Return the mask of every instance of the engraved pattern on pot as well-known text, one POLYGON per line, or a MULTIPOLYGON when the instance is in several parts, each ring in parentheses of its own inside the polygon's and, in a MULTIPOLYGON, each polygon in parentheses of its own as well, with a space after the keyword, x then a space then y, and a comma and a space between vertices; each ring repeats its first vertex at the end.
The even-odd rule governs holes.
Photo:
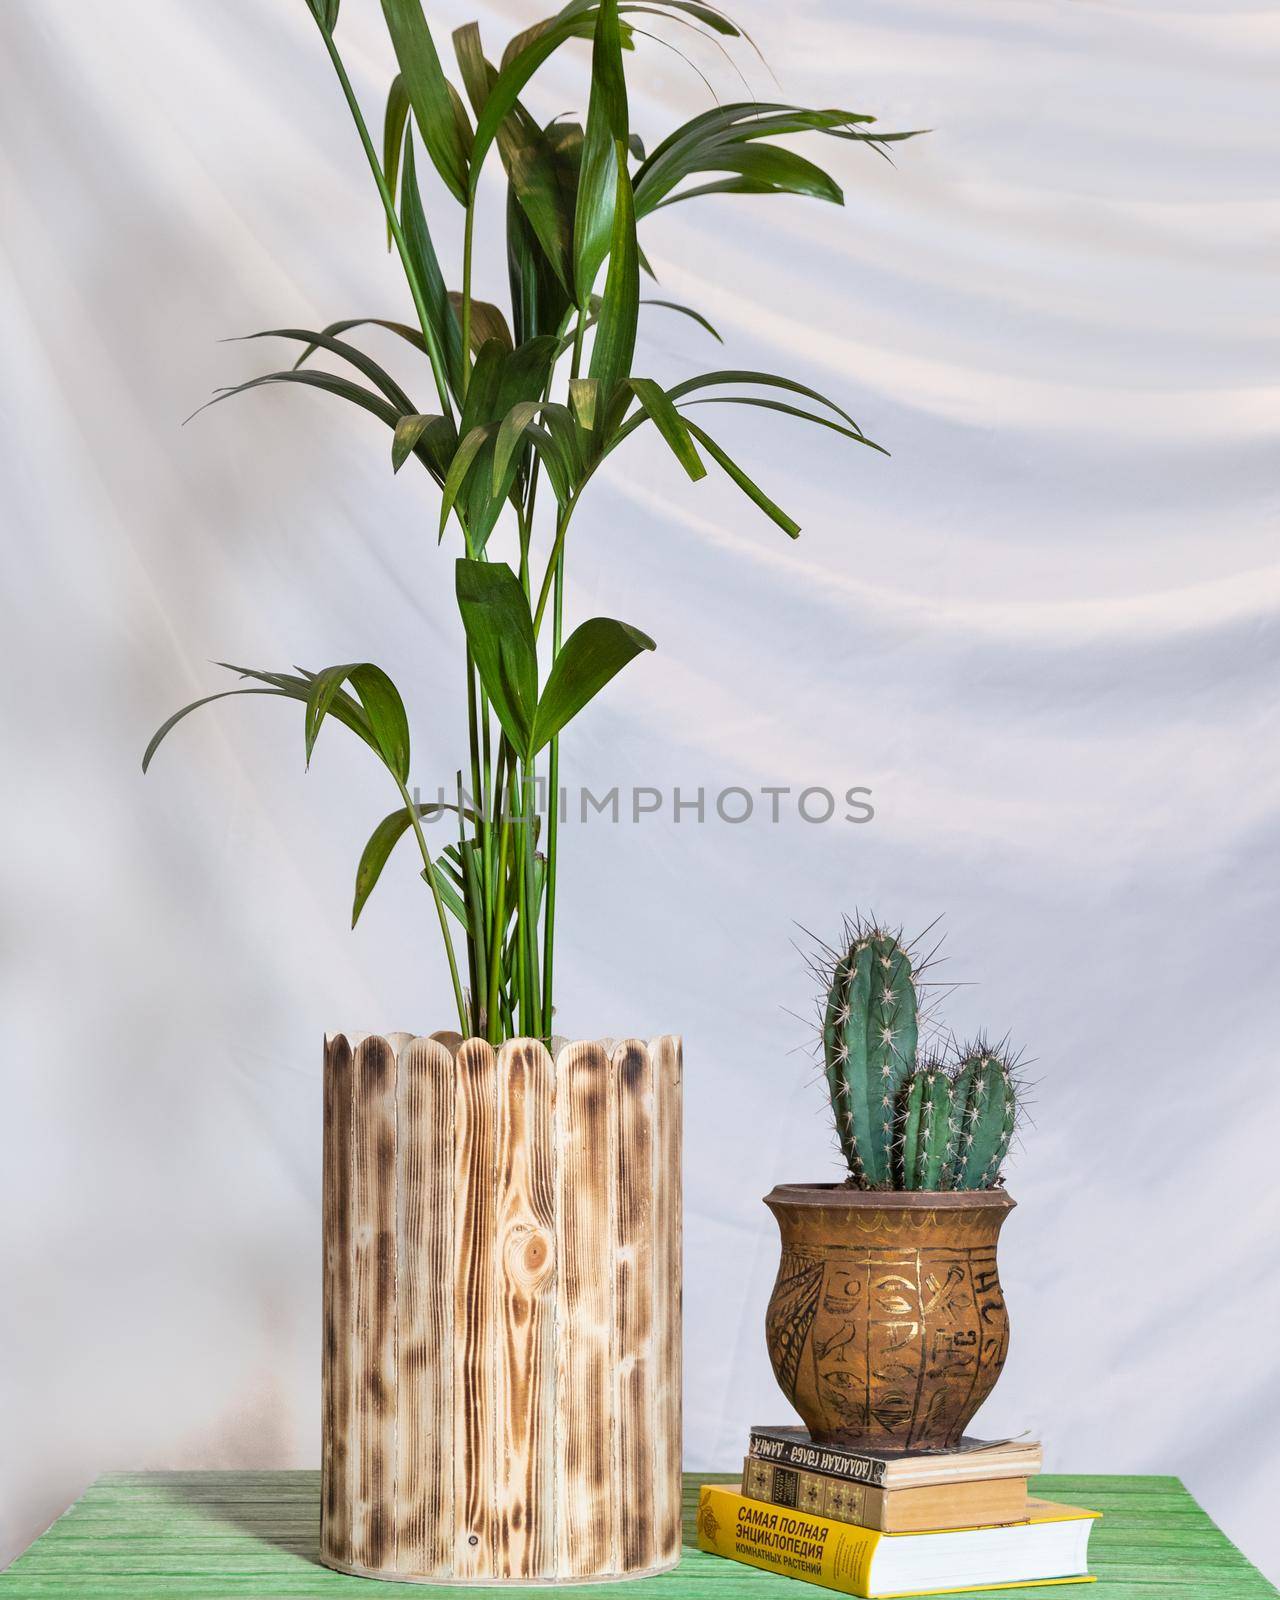
POLYGON ((1008 1320, 996 1270, 995 1236, 1008 1204, 961 1209, 790 1208, 783 1200, 775 1209, 785 1238, 779 1273, 767 1315, 767 1339, 776 1377, 816 1441, 890 1449, 945 1448, 954 1445, 998 1378, 1008 1347, 1008 1320))
POLYGON ((777 1279, 767 1312, 766 1339, 777 1381, 789 1399, 795 1401, 799 1365, 814 1318, 824 1269, 820 1256, 796 1250, 784 1250, 777 1279))

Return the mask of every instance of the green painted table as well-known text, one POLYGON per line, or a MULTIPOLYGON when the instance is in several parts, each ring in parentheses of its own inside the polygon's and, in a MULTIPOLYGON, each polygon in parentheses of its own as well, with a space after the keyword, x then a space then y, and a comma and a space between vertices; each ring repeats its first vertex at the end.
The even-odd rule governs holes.
MULTIPOLYGON (((457 1587, 390 1584, 340 1575, 318 1565, 319 1473, 312 1471, 107 1474, 101 1478, 0 1577, 0 1600, 72 1596, 79 1600, 161 1600, 229 1600, 233 1597, 298 1600, 368 1600, 380 1588, 397 1599, 463 1593, 457 1587)), ((1192 1600, 1191 1590, 1211 1600, 1261 1600, 1278 1594, 1202 1511, 1175 1477, 1044 1476, 1037 1481, 1036 1493, 1105 1512, 1091 1539, 1091 1563, 1101 1583, 1080 1593, 1105 1600, 1158 1600, 1162 1594, 1192 1600)), ((628 1584, 573 1586, 575 1600, 652 1596, 657 1600, 777 1600, 827 1592, 692 1549, 697 1483, 735 1480, 727 1475, 686 1475, 686 1552, 677 1571, 628 1584)), ((1061 1600, 1065 1591, 1047 1586, 1020 1591, 1026 1600, 1061 1600)), ((546 1596, 545 1589, 505 1589, 507 1596, 546 1596)))

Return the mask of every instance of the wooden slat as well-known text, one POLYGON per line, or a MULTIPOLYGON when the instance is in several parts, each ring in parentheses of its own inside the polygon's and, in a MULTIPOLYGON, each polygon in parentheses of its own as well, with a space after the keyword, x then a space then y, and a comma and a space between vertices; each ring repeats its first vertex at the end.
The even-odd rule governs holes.
POLYGON ((326 1171, 325 1556, 345 1566, 424 1579, 580 1579, 660 1567, 677 1554, 680 1429, 680 1041, 619 1044, 612 1060, 600 1045, 568 1045, 555 1065, 541 1045, 516 1040, 497 1058, 484 1042, 373 1035, 332 1047, 337 1066, 326 1075, 326 1171), (348 1088, 334 1096, 344 1058, 348 1088))
POLYGON ((555 1569, 555 1178, 552 1062, 545 1048, 534 1040, 505 1043, 498 1056, 498 1119, 495 1236, 496 1300, 495 1401, 502 1437, 496 1464, 494 1576, 530 1579, 552 1577, 555 1569))
POLYGON ((453 1397, 453 1226, 455 1075, 453 1055, 444 1044, 418 1037, 400 1052, 397 1075, 396 1236, 398 1408, 397 1412, 395 1514, 397 1571, 418 1576, 448 1576, 454 1557, 453 1397))
POLYGON ((349 1562, 353 1484, 349 1447, 351 1430, 352 1392, 348 1362, 350 1347, 347 1335, 352 1290, 350 1229, 352 1132, 352 1056, 346 1037, 340 1034, 326 1040, 323 1089, 324 1103, 322 1194, 324 1252, 323 1269, 322 1429, 323 1449, 322 1549, 336 1561, 349 1562))
POLYGON ((614 1057, 614 1086, 617 1110, 617 1157, 614 1167, 615 1201, 615 1318, 617 1327, 616 1408, 616 1494, 619 1506, 619 1552, 622 1571, 645 1570, 658 1562, 654 1496, 656 1399, 654 1379, 654 1150, 654 1071, 646 1046, 630 1039, 619 1046, 614 1057))
POLYGON ((556 1061, 557 1231, 557 1449, 556 1472, 558 1575, 579 1578, 617 1571, 620 1508, 614 1486, 613 1379, 617 1359, 614 1335, 612 1251, 616 1117, 611 1061, 600 1045, 584 1042, 565 1046, 556 1061))
POLYGON ((352 1243, 354 1311, 350 1326, 354 1383, 354 1432, 351 1443, 354 1472, 351 1565, 372 1568, 394 1563, 394 1526, 396 1405, 395 1162, 396 1124, 396 1061, 390 1045, 381 1037, 369 1036, 356 1048, 353 1065, 354 1105, 352 1243))
POLYGON ((455 1533, 454 1576, 460 1579, 484 1577, 492 1573, 494 1542, 495 1421, 494 1372, 495 1344, 494 1305, 494 1186, 496 1155, 496 1059, 486 1042, 470 1038, 461 1045, 456 1058, 454 1240, 454 1430, 455 1533))
POLYGON ((682 1351, 682 1052, 680 1039, 666 1036, 653 1040, 649 1047, 654 1073, 654 1149, 653 1270, 654 1292, 654 1506, 655 1560, 659 1563, 673 1562, 678 1557, 681 1537, 682 1351))

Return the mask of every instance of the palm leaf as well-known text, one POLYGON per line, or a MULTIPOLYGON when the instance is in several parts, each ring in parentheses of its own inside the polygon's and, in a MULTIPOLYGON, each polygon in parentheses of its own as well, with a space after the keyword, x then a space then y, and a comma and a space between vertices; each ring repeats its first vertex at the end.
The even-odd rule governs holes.
MULTIPOLYGON (((457 499, 482 447, 496 435, 499 427, 495 422, 473 427, 463 433, 450 465, 443 488, 439 525, 439 531, 442 536, 457 499)), ((464 521, 464 533, 468 529, 464 521)))
POLYGON ((656 203, 652 202, 645 209, 656 209, 697 197, 717 193, 783 193, 810 197, 842 205, 844 200, 843 191, 830 175, 814 163, 790 150, 769 145, 724 147, 709 161, 706 169, 737 175, 669 193, 656 203))
POLYGON ((305 748, 308 766, 321 727, 326 716, 333 710, 345 683, 350 682, 372 737, 372 743, 388 768, 402 785, 408 782, 410 763, 410 739, 407 717, 401 697, 393 682, 383 670, 372 663, 364 662, 329 667, 309 678, 306 701, 305 748))
MULTIPOLYGON (((393 79, 388 92, 384 117, 383 150, 383 169, 388 191, 394 203, 397 190, 401 152, 410 106, 402 74, 397 73, 393 79)), ((390 251, 393 241, 390 217, 387 217, 387 244, 390 251)))
MULTIPOLYGON (((412 824, 412 816, 409 808, 402 806, 385 817, 374 830, 364 848, 357 870, 351 924, 354 928, 395 846, 412 824)), ((458 811, 458 806, 442 803, 417 803, 412 807, 418 818, 435 817, 446 811, 458 811)))
POLYGON ((651 379, 631 378, 628 385, 644 411, 648 415, 683 467, 691 480, 697 481, 706 475, 706 470, 691 439, 689 426, 661 386, 651 379))
POLYGON ((396 409, 386 398, 335 374, 323 371, 290 369, 261 375, 238 384, 222 388, 186 420, 191 420, 205 410, 225 400, 259 387, 279 383, 297 383, 320 389, 343 398, 376 416, 394 428, 397 415, 396 409))
POLYGON ((686 418, 686 424, 693 435, 727 474, 770 519, 792 538, 797 538, 801 530, 799 525, 768 496, 759 487, 739 465, 699 426, 686 418))
POLYGON ((428 323, 437 346, 450 387, 456 398, 461 388, 462 351, 461 328, 450 301, 423 209, 416 174, 412 131, 407 131, 405 141, 402 183, 401 220, 407 250, 422 291, 428 314, 428 323))
POLYGON ((611 395, 618 384, 629 375, 635 345, 639 302, 639 262, 631 183, 624 151, 620 146, 616 162, 616 197, 606 285, 589 366, 590 377, 596 379, 605 395, 611 395))
POLYGON ((279 328, 267 330, 241 337, 242 341, 270 338, 279 338, 301 342, 307 346, 306 356, 318 349, 323 349, 342 358, 377 385, 390 402, 402 411, 413 411, 414 404, 398 382, 376 362, 355 346, 334 337, 326 331, 314 331, 291 328, 279 328))
MULTIPOLYGON (((567 287, 570 277, 572 210, 566 209, 555 147, 517 98, 496 132, 498 149, 514 195, 559 282, 567 287)), ((498 72, 484 56, 477 24, 470 23, 454 32, 454 45, 468 93, 477 116, 482 114, 498 72)))
POLYGON ((160 745, 168 734, 178 723, 195 710, 222 699, 242 695, 264 695, 287 696, 288 691, 282 688, 252 687, 220 691, 201 698, 185 706, 170 716, 159 728, 148 743, 142 759, 142 772, 146 773, 160 745))
POLYGON ((679 382, 666 392, 674 402, 685 395, 701 389, 729 384, 751 384, 782 389, 816 401, 827 407, 859 433, 857 422, 836 403, 818 391, 799 382, 772 373, 741 369, 729 369, 702 374, 679 382))
POLYGON ((392 460, 393 472, 398 472, 410 454, 426 451, 432 463, 433 474, 442 485, 447 474, 455 442, 452 424, 439 414, 408 414, 399 418, 396 424, 392 444, 392 460))
MULTIPOLYGON (((491 340, 496 340, 509 351, 513 348, 513 338, 507 319, 499 307, 489 302, 472 298, 470 336, 472 355, 477 354, 482 346, 491 340)), ((463 296, 457 291, 449 291, 449 300, 460 323, 463 296)))
POLYGON ((601 0, 594 34, 590 99, 577 190, 573 232, 575 298, 580 308, 586 308, 597 274, 611 248, 619 190, 618 167, 627 165, 628 107, 622 59, 617 0, 601 0))
MULTIPOLYGON (((363 326, 377 326, 393 332, 424 354, 429 354, 426 341, 420 329, 397 321, 372 317, 341 320, 327 325, 321 332, 328 338, 363 326)), ((295 368, 301 367, 320 346, 313 343, 305 349, 294 364, 295 368)))
POLYGON ((819 425, 886 455, 891 453, 857 429, 850 428, 831 418, 775 400, 752 396, 730 395, 718 395, 684 402, 684 407, 696 405, 733 404, 752 406, 771 410, 819 425))
POLYGON ((733 192, 805 194, 839 203, 843 194, 830 175, 793 151, 758 141, 809 131, 875 145, 914 136, 914 132, 890 134, 870 133, 866 127, 876 119, 864 114, 842 110, 816 110, 775 102, 745 101, 718 106, 684 123, 654 149, 638 170, 635 177, 636 213, 641 218, 662 205, 708 193, 733 192), (678 184, 692 176, 705 173, 728 173, 730 177, 674 193, 678 184))
MULTIPOLYGON (((402 413, 383 396, 332 373, 315 369, 290 369, 261 375, 221 390, 195 412, 192 417, 220 402, 259 387, 281 383, 294 383, 322 390, 344 399, 375 416, 395 432, 402 413)), ((454 437, 451 423, 440 418, 447 440, 429 431, 420 437, 412 451, 437 482, 442 483, 447 469, 448 448, 454 437), (442 463, 442 446, 447 451, 442 463)))
POLYGON ((505 119, 514 106, 525 85, 543 62, 568 39, 594 34, 597 6, 572 12, 568 7, 558 16, 518 35, 509 43, 497 75, 492 81, 483 112, 478 114, 474 141, 470 155, 471 182, 474 190, 484 160, 505 119))
POLYGON ((656 298, 642 298, 639 304, 655 306, 669 310, 689 318, 705 329, 718 342, 723 343, 723 337, 705 315, 684 304, 656 298))
POLYGON ((468 197, 468 151, 456 117, 454 102, 419 0, 382 0, 383 11, 398 61, 406 93, 429 154, 446 185, 462 204, 468 197))
MULTIPOLYGON (((289 698, 307 705, 317 675, 303 671, 294 674, 266 672, 219 661, 218 666, 243 678, 252 679, 263 687, 228 690, 198 699, 171 716, 158 730, 149 743, 143 759, 143 771, 147 770, 160 744, 175 725, 195 710, 220 699, 243 694, 266 694, 289 698)), ((328 712, 356 734, 381 757, 382 751, 364 708, 344 690, 338 690, 332 698, 328 712)))

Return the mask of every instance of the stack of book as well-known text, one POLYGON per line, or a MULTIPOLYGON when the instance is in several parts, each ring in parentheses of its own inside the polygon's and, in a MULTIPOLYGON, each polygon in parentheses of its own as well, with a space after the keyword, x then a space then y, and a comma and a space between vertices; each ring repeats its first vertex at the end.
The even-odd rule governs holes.
POLYGON ((740 1485, 704 1485, 699 1496, 698 1541, 703 1550, 870 1600, 880 1597, 1087 1580, 1087 1541, 1096 1513, 1039 1499, 1028 1494, 1028 1478, 1041 1470, 1042 1452, 1039 1443, 1011 1440, 990 1442, 966 1438, 949 1453, 884 1453, 815 1445, 801 1427, 753 1427, 740 1485))

